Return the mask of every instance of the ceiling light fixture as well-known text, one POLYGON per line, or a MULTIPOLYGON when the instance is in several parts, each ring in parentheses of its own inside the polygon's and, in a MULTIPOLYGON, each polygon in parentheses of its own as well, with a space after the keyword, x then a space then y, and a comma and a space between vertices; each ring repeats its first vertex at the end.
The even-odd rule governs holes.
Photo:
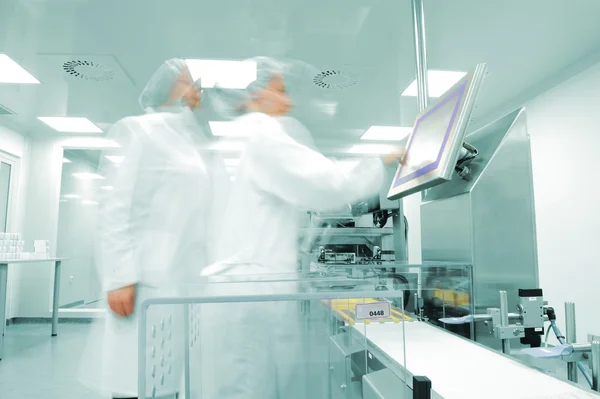
POLYGON ((62 148, 79 149, 99 149, 118 148, 121 146, 116 141, 108 139, 103 138, 87 137, 78 137, 65 140, 61 144, 62 148))
POLYGON ((102 130, 88 119, 79 117, 38 117, 39 120, 59 132, 66 133, 102 133, 102 130))
POLYGON ((122 163, 125 158, 124 156, 106 156, 104 157, 110 161, 115 164, 119 164, 122 163))
POLYGON ((371 126, 363 135, 360 140, 387 141, 401 141, 407 137, 412 131, 411 127, 383 126, 371 126))
POLYGON ((68 163, 72 163, 73 162, 68 159, 64 157, 63 158, 62 163, 64 164, 68 163))
POLYGON ((210 144, 207 148, 214 151, 229 152, 238 152, 242 151, 244 147, 244 143, 241 141, 225 140, 221 140, 210 144))
POLYGON ((114 189, 114 187, 112 186, 102 186, 101 189, 103 190, 110 191, 114 189))
POLYGON ((98 174, 94 173, 83 172, 81 173, 73 173, 73 175, 74 177, 86 180, 102 180, 105 178, 104 177, 98 174))
POLYGON ((233 122, 221 121, 210 121, 209 124, 211 131, 214 136, 229 137, 244 137, 245 133, 243 129, 239 129, 237 125, 233 122))
POLYGON ((64 197, 62 198, 69 199, 76 199, 81 198, 80 195, 74 194, 67 194, 62 196, 64 197))
MULTIPOLYGON (((442 95, 456 83, 466 75, 466 72, 447 71, 435 70, 428 70, 428 87, 429 97, 436 98, 442 95)), ((416 79, 403 91, 402 96, 416 97, 418 92, 416 79)))
POLYGON ((213 60, 195 59, 186 59, 187 65, 194 81, 201 79, 202 88, 212 88, 217 85, 223 88, 234 89, 244 89, 257 78, 257 67, 256 62, 249 61, 213 60))
POLYGON ((387 154, 393 151, 395 147, 391 145, 377 144, 358 144, 360 145, 355 145, 351 147, 348 151, 348 153, 357 154, 361 154, 380 155, 387 154))
POLYGON ((240 159, 232 158, 227 158, 229 159, 224 159, 224 162, 227 167, 235 167, 239 165, 240 161, 240 159))
POLYGON ((32 75, 23 68, 6 54, 0 54, 0 83, 25 84, 39 84, 40 82, 32 75))

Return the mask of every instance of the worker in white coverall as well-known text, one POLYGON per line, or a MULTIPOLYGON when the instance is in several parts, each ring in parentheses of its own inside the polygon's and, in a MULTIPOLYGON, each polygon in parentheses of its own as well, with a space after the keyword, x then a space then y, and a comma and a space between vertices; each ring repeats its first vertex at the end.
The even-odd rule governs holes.
MULTIPOLYGON (((369 198, 378 193, 384 181, 384 161, 378 158, 362 158, 336 162, 292 138, 294 134, 287 129, 304 128, 300 122, 282 118, 291 111, 292 101, 286 90, 286 65, 269 58, 259 57, 251 60, 257 64, 257 79, 243 91, 218 88, 210 100, 217 113, 227 117, 234 117, 236 134, 248 137, 233 186, 217 244, 222 261, 203 269, 202 275, 249 275, 250 279, 260 273, 296 273, 299 236, 297 218, 298 210, 311 209, 317 211, 336 210, 345 205, 369 198)), ((269 303, 245 303, 206 305, 203 354, 202 399, 304 399, 321 397, 310 392, 310 382, 303 375, 302 331, 297 303, 291 302, 269 303)), ((282 286, 289 294, 291 285, 257 283, 255 290, 248 286, 241 292, 228 292, 225 284, 212 291, 220 295, 281 293, 282 286)), ((402 151, 386 156, 385 162, 392 164, 400 160, 402 151)))
MULTIPOLYGON (((83 383, 115 398, 136 398, 138 390, 138 315, 141 303, 148 298, 181 294, 181 286, 192 273, 202 268, 209 260, 211 247, 210 216, 218 212, 217 205, 221 203, 229 180, 222 160, 198 150, 202 147, 203 133, 198 112, 201 107, 201 92, 183 60, 173 59, 165 62, 152 77, 140 97, 140 104, 147 114, 120 120, 112 128, 107 136, 122 144, 124 160, 108 175, 107 182, 113 187, 102 200, 99 211, 96 260, 109 308, 105 325, 91 337, 85 356, 89 367, 83 366, 83 383)), ((179 306, 150 306, 148 314, 147 370, 142 370, 146 375, 148 396, 171 398, 180 391, 183 363, 183 308, 179 306)))

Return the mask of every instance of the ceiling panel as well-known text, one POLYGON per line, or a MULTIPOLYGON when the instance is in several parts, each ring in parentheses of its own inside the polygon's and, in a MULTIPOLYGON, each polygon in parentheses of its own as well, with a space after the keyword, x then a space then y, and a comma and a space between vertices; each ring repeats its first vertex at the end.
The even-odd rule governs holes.
MULTIPOLYGON (((210 2, 190 0, 110 0, 106 1, 84 0, 3 0, 0 4, 0 52, 5 52, 44 82, 36 87, 0 85, 0 104, 15 112, 17 116, 0 116, 0 123, 7 120, 28 132, 37 132, 44 128, 34 119, 41 114, 52 115, 84 116, 106 128, 123 116, 140 112, 137 103, 138 94, 159 64, 169 57, 240 59, 261 55, 299 59, 307 64, 292 85, 297 105, 294 112, 308 124, 318 142, 334 147, 336 141, 346 144, 356 141, 370 125, 412 125, 417 111, 416 98, 401 98, 400 94, 415 74, 411 0, 223 0, 210 2), (88 74, 110 74, 111 79, 98 81, 76 78, 64 72, 64 62, 86 60, 104 68, 75 65, 88 74), (315 79, 327 86, 315 86, 315 79), (324 75, 328 70, 341 73, 324 75)), ((551 4, 542 0, 487 2, 468 0, 426 0, 425 9, 429 68, 468 71, 480 62, 488 63, 490 73, 483 87, 476 114, 484 114, 555 75, 591 52, 600 50, 600 2, 589 0, 551 4)), ((209 119, 217 118, 207 112, 209 119)))

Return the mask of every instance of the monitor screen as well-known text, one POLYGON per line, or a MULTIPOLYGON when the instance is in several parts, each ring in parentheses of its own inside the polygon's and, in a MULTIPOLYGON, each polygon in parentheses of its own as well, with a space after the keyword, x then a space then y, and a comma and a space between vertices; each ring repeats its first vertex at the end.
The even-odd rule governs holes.
POLYGON ((388 194, 389 199, 397 199, 444 182, 450 180, 463 142, 467 126, 477 93, 486 70, 484 65, 479 65, 475 71, 468 74, 417 117, 406 148, 406 156, 404 164, 399 166, 388 194))

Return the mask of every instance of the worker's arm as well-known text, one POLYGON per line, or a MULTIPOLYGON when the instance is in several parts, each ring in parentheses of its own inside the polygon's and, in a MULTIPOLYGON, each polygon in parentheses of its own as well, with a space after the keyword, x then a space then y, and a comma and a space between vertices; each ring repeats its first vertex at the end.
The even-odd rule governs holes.
POLYGON ((254 128, 248 144, 249 170, 251 177, 260 188, 298 207, 320 211, 333 210, 347 204, 366 199, 378 193, 384 181, 384 168, 382 160, 375 158, 359 158, 346 161, 332 161, 318 152, 300 144, 288 136, 274 119, 258 115, 252 121, 254 128))
POLYGON ((115 124, 109 132, 108 136, 123 143, 125 158, 107 182, 114 188, 107 192, 101 202, 98 227, 98 255, 104 287, 108 294, 109 305, 114 312, 124 316, 132 313, 135 296, 135 285, 140 279, 140 266, 135 258, 136 240, 133 230, 141 215, 138 210, 144 208, 144 204, 138 203, 144 197, 136 194, 136 190, 143 186, 141 170, 141 165, 146 147, 146 137, 138 123, 129 118, 115 124), (135 215, 132 211, 134 203, 137 209, 135 215))

